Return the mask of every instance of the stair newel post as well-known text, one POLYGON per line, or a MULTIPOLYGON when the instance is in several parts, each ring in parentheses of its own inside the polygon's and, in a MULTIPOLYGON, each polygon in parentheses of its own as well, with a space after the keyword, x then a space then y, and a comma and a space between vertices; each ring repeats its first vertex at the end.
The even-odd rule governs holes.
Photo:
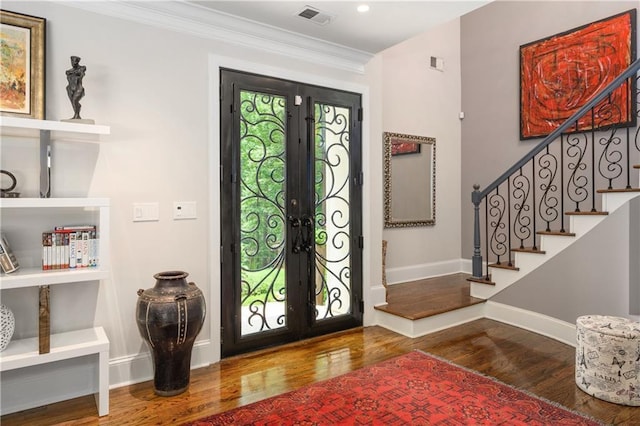
POLYGON ((480 214, 479 212, 481 200, 481 192, 479 191, 480 187, 478 184, 473 185, 474 190, 472 194, 472 202, 474 205, 474 247, 472 261, 472 276, 478 278, 482 278, 482 266, 481 245, 480 222, 480 214))

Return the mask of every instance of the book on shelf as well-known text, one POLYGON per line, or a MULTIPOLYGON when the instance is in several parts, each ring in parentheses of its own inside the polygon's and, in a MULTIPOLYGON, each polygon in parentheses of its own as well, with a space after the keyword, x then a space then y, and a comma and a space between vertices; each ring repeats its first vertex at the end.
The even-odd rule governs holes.
POLYGON ((81 225, 77 226, 61 226, 55 227, 53 231, 43 232, 42 237, 43 246, 42 265, 42 270, 70 269, 90 267, 94 267, 98 265, 98 249, 99 241, 95 225, 81 225))
POLYGON ((19 269, 19 264, 14 254, 11 249, 7 240, 4 234, 0 234, 0 267, 4 273, 10 273, 15 271, 19 269))

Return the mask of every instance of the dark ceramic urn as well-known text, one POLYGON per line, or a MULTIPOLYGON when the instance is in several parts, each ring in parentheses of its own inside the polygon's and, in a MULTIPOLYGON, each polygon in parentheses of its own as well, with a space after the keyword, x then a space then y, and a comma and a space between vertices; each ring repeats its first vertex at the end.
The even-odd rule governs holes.
POLYGON ((145 290, 139 289, 136 313, 138 328, 142 337, 147 343, 151 351, 154 367, 154 389, 156 394, 163 396, 172 396, 182 393, 188 388, 190 377, 191 354, 194 342, 203 325, 206 313, 205 299, 201 291, 193 282, 187 283, 186 279, 188 273, 180 271, 168 271, 155 274, 156 283, 154 287, 145 290))

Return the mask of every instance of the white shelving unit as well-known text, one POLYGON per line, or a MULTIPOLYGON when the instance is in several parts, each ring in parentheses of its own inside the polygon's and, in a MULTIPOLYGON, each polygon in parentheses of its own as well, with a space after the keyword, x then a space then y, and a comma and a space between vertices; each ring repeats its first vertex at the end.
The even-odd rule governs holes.
POLYGON ((88 142, 99 140, 99 135, 106 135, 110 134, 110 126, 101 125, 67 122, 44 120, 23 118, 7 116, 0 116, 1 136, 14 136, 34 138, 40 138, 40 131, 51 131, 51 139, 71 139, 88 142))
MULTIPOLYGON (((76 209, 97 211, 99 217, 97 225, 99 233, 99 265, 95 267, 76 269, 43 271, 37 268, 22 268, 12 274, 0 274, 0 290, 103 280, 110 276, 109 242, 109 199, 103 198, 0 198, 0 209, 28 209, 32 213, 46 215, 57 209, 76 209)), ((0 353, 0 372, 29 367, 90 355, 98 355, 98 393, 95 395, 99 416, 107 415, 109 411, 109 376, 108 372, 109 352, 109 341, 102 327, 95 327, 55 334, 50 335, 50 353, 40 354, 38 337, 12 340, 6 349, 0 353)), ((59 139, 83 142, 92 142, 110 133, 110 128, 105 126, 8 117, 0 117, 1 135, 34 138, 46 139, 46 143, 59 139)), ((3 222, 2 227, 10 228, 12 224, 3 222)))

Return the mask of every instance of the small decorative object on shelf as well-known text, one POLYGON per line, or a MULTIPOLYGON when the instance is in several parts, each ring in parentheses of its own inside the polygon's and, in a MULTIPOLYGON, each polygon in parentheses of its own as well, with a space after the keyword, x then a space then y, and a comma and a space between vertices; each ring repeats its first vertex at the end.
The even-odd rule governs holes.
POLYGON ((14 272, 19 269, 19 264, 17 260, 10 247, 6 238, 3 234, 0 234, 0 268, 3 272, 8 273, 14 272))
POLYGON ((81 106, 80 99, 84 97, 85 93, 83 81, 86 71, 86 66, 80 64, 81 57, 75 56, 71 56, 70 59, 72 67, 66 71, 66 74, 68 82, 66 89, 74 111, 74 115, 71 119, 62 121, 70 121, 91 124, 95 124, 94 120, 86 119, 82 119, 80 115, 81 106))
POLYGON ((10 341, 13 336, 15 329, 15 320, 13 312, 4 304, 0 306, 0 352, 6 349, 10 341))
POLYGON ((156 283, 154 287, 146 290, 138 290, 138 296, 136 315, 139 332, 150 348, 154 365, 154 392, 161 396, 172 396, 182 393, 189 387, 191 354, 195 339, 202 327, 206 314, 205 300, 201 291, 193 282, 187 283, 186 279, 188 273, 180 271, 169 271, 155 274, 156 283))
POLYGON ((13 192, 13 190, 17 184, 17 180, 14 175, 10 172, 5 170, 0 170, 0 174, 8 176, 11 182, 7 187, 1 187, 1 198, 18 198, 21 194, 18 192, 13 192))

